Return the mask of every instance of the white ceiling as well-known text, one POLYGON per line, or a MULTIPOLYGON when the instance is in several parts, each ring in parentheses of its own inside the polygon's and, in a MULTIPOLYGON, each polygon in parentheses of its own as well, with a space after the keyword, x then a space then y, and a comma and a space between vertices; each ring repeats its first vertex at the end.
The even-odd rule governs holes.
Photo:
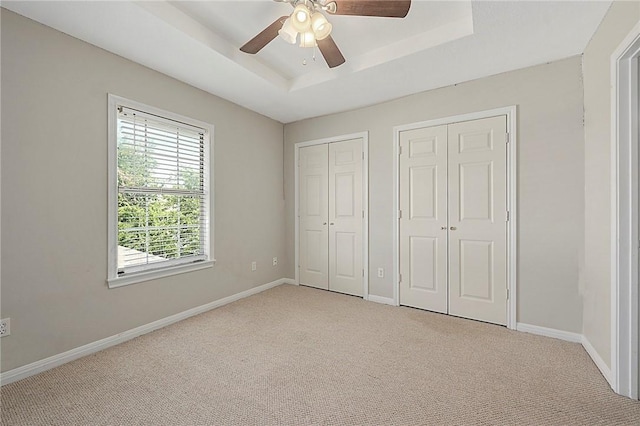
POLYGON ((255 56, 239 52, 239 47, 279 17, 291 13, 290 5, 269 0, 233 1, 50 2, 44 1, 2 2, 2 6, 61 31, 253 110, 284 123, 361 107, 423 91, 559 59, 582 53, 610 5, 610 1, 527 2, 523 1, 481 2, 458 1, 440 2, 413 0, 408 16, 403 19, 338 16, 327 16, 334 27, 332 35, 348 62, 334 69, 327 67, 318 50, 315 63, 312 58, 314 49, 302 49, 277 38, 255 56))

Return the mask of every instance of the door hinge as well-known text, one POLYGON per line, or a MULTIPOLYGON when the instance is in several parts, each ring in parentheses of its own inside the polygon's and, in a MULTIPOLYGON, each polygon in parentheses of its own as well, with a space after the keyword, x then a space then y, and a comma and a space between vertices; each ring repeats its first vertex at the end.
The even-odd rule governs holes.
POLYGON ((402 210, 398 210, 398 218, 401 219, 402 217, 402 210))
POLYGON ((366 153, 362 152, 362 160, 366 159, 365 158, 365 154, 366 153))
POLYGON ((365 272, 363 268, 362 270, 362 276, 364 277, 365 276, 365 272))
POLYGON ((362 210, 362 218, 366 217, 365 216, 365 212, 366 211, 362 210))
POLYGON ((399 155, 402 155, 402 147, 400 144, 399 148, 399 152, 398 150, 399 155))
POLYGON ((506 214, 506 221, 509 222, 510 220, 510 211, 507 211, 506 214))
POLYGON ((507 288, 506 291, 506 299, 509 300, 510 298, 510 289, 507 288))
POLYGON ((399 277, 399 282, 402 282, 402 275, 400 272, 399 277))
POLYGON ((510 142, 510 133, 506 133, 505 140, 508 145, 510 142))

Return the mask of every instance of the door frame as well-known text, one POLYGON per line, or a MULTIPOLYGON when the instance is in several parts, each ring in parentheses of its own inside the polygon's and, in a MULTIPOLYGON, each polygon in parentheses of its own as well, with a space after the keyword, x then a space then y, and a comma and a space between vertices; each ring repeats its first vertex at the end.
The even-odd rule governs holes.
POLYGON ((362 234, 363 258, 363 299, 368 301, 369 293, 369 283, 368 228, 369 209, 368 200, 368 184, 369 178, 368 173, 369 143, 369 135, 368 131, 342 135, 307 141, 299 142, 294 145, 294 172, 295 178, 294 182, 295 200, 295 231, 294 242, 295 246, 294 250, 295 258, 295 284, 300 286, 299 273, 299 222, 300 218, 299 213, 299 149, 305 147, 362 138, 363 142, 362 150, 364 155, 362 167, 362 202, 364 213, 362 234))
POLYGON ((639 126, 638 61, 640 57, 640 22, 631 31, 614 52, 611 57, 611 264, 611 386, 616 393, 638 400, 640 382, 638 362, 639 340, 639 318, 638 311, 639 299, 638 266, 639 254, 638 243, 640 239, 639 230, 639 202, 638 198, 639 185, 639 126))
POLYGON ((517 107, 514 105, 505 107, 418 122, 393 127, 393 153, 394 157, 393 166, 394 186, 393 221, 393 268, 394 292, 393 297, 394 305, 399 306, 399 289, 400 285, 399 274, 399 240, 400 236, 399 227, 399 196, 400 192, 399 159, 400 132, 419 128, 430 127, 499 116, 506 115, 507 119, 507 131, 509 135, 509 140, 507 144, 507 177, 507 206, 509 213, 509 220, 507 224, 507 285, 509 297, 507 305, 507 316, 506 327, 516 330, 517 308, 517 174, 517 107))

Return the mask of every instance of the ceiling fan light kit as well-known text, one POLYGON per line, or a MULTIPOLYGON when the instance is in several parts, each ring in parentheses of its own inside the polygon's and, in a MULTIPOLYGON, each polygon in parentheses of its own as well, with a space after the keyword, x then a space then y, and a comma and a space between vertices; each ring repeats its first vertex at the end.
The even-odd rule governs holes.
POLYGON ((376 17, 405 18, 411 6, 411 0, 275 0, 273 1, 290 3, 294 9, 291 15, 280 17, 256 36, 239 49, 246 53, 255 54, 279 35, 288 43, 296 44, 298 34, 300 34, 300 47, 314 47, 318 46, 329 67, 333 68, 346 62, 344 57, 330 35, 333 27, 322 12, 334 15, 369 16, 376 17))
POLYGON ((293 28, 302 33, 306 31, 310 28, 311 22, 311 13, 305 3, 301 2, 296 5, 292 14, 290 18, 293 24, 293 28))
POLYGON ((329 23, 326 18, 323 14, 319 12, 315 12, 311 18, 311 27, 316 39, 320 40, 324 39, 329 36, 332 30, 332 24, 329 23))
POLYGON ((298 31, 295 30, 292 23, 291 18, 287 18, 284 23, 282 27, 278 32, 278 33, 287 43, 291 44, 295 44, 297 40, 298 31))
POLYGON ((278 32, 284 40, 294 45, 298 32, 300 35, 300 47, 313 47, 317 46, 316 40, 321 40, 329 36, 332 30, 332 26, 321 12, 317 10, 316 4, 312 1, 308 0, 309 2, 303 0, 296 4, 292 13, 285 23, 282 30, 278 32), (284 27, 288 25, 288 21, 291 27, 286 29, 284 27))
POLYGON ((300 47, 313 47, 317 46, 315 34, 311 31, 307 31, 302 33, 301 34, 300 47))

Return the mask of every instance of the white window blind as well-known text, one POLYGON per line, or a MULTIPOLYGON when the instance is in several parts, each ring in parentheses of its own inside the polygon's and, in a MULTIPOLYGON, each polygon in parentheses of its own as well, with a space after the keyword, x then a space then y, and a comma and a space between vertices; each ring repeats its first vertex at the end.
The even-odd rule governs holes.
POLYGON ((206 130, 173 120, 123 106, 117 106, 117 245, 117 272, 119 276, 130 273, 207 260, 207 235, 208 220, 206 162, 206 130))

